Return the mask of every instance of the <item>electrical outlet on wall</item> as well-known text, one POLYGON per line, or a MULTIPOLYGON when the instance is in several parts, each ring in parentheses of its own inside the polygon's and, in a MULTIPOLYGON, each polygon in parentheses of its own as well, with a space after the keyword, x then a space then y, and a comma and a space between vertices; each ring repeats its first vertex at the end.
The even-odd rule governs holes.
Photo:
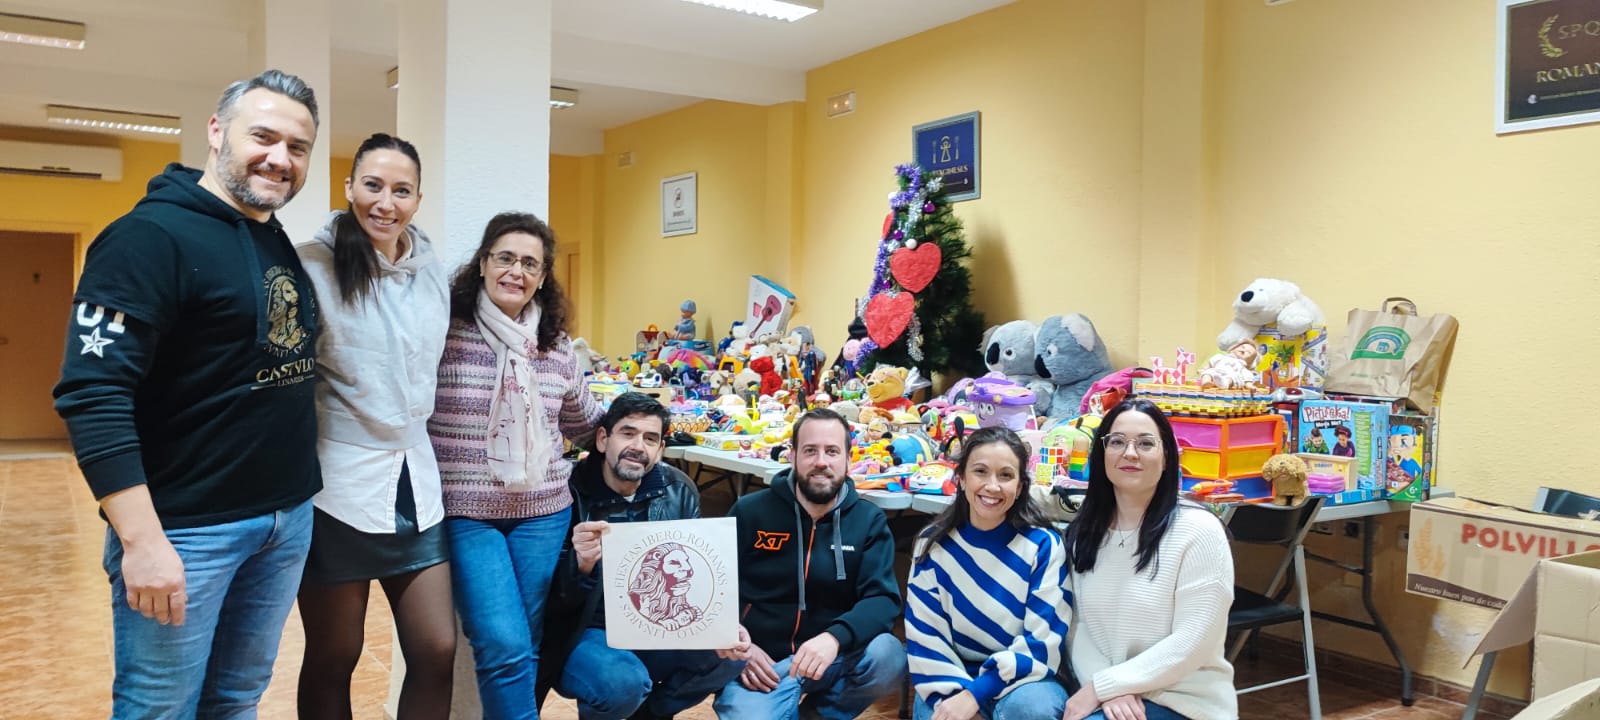
POLYGON ((1311 531, 1314 534, 1329 535, 1333 534, 1332 522, 1317 522, 1313 524, 1311 531))

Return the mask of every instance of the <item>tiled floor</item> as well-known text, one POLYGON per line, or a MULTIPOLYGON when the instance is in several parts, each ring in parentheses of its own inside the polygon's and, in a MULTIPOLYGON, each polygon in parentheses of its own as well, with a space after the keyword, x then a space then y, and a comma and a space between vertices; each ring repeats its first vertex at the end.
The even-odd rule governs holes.
MULTIPOLYGON (((69 456, 0 461, 0 669, 0 719, 37 720, 104 718, 109 714, 109 686, 112 667, 107 582, 99 564, 105 524, 96 516, 96 506, 69 456)), ((1356 679, 1323 672, 1322 696, 1324 717, 1334 720, 1374 719, 1443 720, 1461 717, 1461 706, 1430 697, 1420 698, 1415 708, 1401 708, 1394 695, 1381 695, 1356 679)), ((388 607, 376 591, 366 624, 368 645, 354 676, 355 719, 384 719, 382 704, 387 695, 391 643, 388 607)), ((273 682, 262 702, 260 717, 271 720, 294 718, 294 685, 304 644, 298 616, 291 616, 285 630, 273 682)), ((1297 684, 1246 696, 1240 703, 1244 720, 1287 720, 1307 717, 1305 687, 1297 684)), ((544 717, 556 720, 577 718, 572 702, 553 697, 545 706, 544 717)), ((874 707, 864 718, 895 718, 897 702, 891 698, 874 707)), ((1261 666, 1280 666, 1276 659, 1240 667, 1241 678, 1274 671, 1261 666)), ((715 717, 707 703, 679 717, 706 720, 715 717)), ((707 495, 708 513, 727 506, 727 499, 707 495)))

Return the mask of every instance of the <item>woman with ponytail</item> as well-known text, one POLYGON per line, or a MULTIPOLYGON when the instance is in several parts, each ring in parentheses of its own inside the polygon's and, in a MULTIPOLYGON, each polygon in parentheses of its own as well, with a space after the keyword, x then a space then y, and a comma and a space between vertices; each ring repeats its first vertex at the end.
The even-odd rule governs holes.
POLYGON ((350 718, 350 682, 363 649, 366 610, 372 581, 377 580, 389 600, 407 670, 397 710, 401 718, 448 718, 451 698, 455 627, 439 467, 426 428, 434 407, 436 378, 450 319, 446 272, 428 237, 410 222, 421 200, 419 155, 410 142, 379 132, 359 146, 345 188, 348 208, 334 213, 314 241, 296 248, 314 284, 323 327, 318 343, 318 453, 324 487, 315 497, 313 538, 298 598, 306 641, 298 689, 299 718, 350 718))

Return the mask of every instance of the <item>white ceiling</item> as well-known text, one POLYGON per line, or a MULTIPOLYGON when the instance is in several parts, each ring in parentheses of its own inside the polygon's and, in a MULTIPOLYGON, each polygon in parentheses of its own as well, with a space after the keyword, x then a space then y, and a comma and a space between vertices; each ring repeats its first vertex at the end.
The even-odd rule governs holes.
MULTIPOLYGON (((579 106, 552 112, 552 152, 567 154, 599 153, 603 130, 710 98, 759 104, 804 99, 804 71, 1008 3, 1014 0, 826 0, 823 11, 791 24, 674 0, 554 0, 553 84, 580 90, 579 106)), ((70 20, 88 24, 86 50, 72 51, 0 43, 0 125, 44 126, 44 104, 57 103, 173 115, 202 112, 228 82, 252 74, 248 50, 262 0, 0 0, 0 11, 70 20)), ((395 94, 384 83, 385 72, 396 65, 399 5, 403 2, 449 0, 330 0, 333 44, 331 101, 334 155, 348 154, 369 132, 394 130, 395 94)))

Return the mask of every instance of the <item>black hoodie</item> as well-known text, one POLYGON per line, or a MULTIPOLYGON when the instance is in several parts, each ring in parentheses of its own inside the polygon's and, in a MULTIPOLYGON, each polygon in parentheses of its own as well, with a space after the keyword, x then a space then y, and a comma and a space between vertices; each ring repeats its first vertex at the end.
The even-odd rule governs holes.
POLYGON ((742 622, 754 642, 777 661, 790 656, 803 643, 825 631, 839 639, 841 656, 861 649, 879 634, 888 633, 901 613, 902 598, 894 570, 894 542, 882 509, 861 500, 850 482, 844 482, 836 506, 815 523, 797 501, 791 467, 773 478, 770 489, 742 497, 729 512, 737 521, 742 622))
POLYGON ((299 505, 320 489, 314 392, 317 316, 313 289, 287 236, 274 216, 266 224, 249 219, 199 185, 200 171, 173 164, 149 182, 147 195, 128 213, 107 227, 89 248, 72 310, 62 378, 54 390, 57 411, 66 421, 81 469, 96 498, 146 483, 163 526, 169 529, 221 524, 299 505))

